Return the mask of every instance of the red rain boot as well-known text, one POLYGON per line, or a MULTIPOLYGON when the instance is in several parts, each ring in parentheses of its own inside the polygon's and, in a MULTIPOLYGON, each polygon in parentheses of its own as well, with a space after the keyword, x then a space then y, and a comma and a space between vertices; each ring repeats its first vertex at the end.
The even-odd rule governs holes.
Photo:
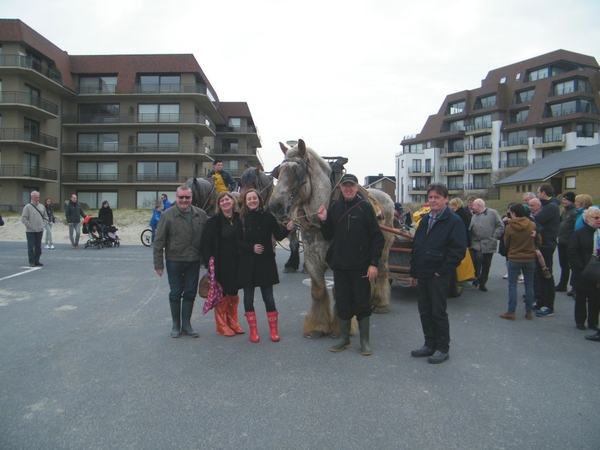
POLYGON ((228 298, 229 302, 228 304, 227 323, 230 329, 236 334, 243 334, 245 333, 239 324, 238 319, 238 310, 237 310, 239 302, 239 295, 229 295, 228 298))
POLYGON ((277 329, 278 321, 278 313, 277 311, 273 311, 271 312, 267 312, 269 326, 270 330, 271 340, 274 342, 278 342, 280 339, 277 329))
POLYGON ((255 343, 259 343, 259 338, 257 328, 256 316, 255 312, 246 312, 245 315, 247 319, 249 327, 250 327, 250 338, 251 342, 255 343))

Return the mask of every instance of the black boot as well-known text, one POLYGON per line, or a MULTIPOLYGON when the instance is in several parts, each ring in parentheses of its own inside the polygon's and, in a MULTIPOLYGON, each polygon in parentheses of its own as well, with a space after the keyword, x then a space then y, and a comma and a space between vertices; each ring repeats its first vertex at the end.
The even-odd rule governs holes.
POLYGON ((191 319, 194 303, 194 301, 185 301, 185 299, 182 303, 182 312, 181 316, 182 320, 181 332, 191 337, 198 337, 200 334, 194 331, 191 326, 191 319))
POLYGON ((359 329, 360 335, 361 355, 368 356, 372 354, 369 341, 370 323, 370 317, 365 317, 358 322, 359 329))
POLYGON ((170 309, 172 317, 172 326, 171 337, 176 338, 180 337, 181 327, 181 301, 175 302, 169 302, 170 306, 170 309))
POLYGON ((351 319, 345 320, 340 319, 340 339, 337 344, 330 348, 330 352, 340 352, 350 347, 350 335, 351 319))

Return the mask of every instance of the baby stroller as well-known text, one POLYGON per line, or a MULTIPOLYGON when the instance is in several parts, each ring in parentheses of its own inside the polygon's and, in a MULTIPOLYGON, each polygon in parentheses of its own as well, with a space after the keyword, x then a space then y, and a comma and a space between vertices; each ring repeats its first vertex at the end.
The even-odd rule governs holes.
POLYGON ((117 233, 118 228, 114 226, 103 226, 102 230, 103 234, 103 245, 106 247, 120 247, 120 239, 117 233))
POLYGON ((88 240, 85 245, 85 249, 86 248, 94 246, 98 249, 101 249, 104 245, 104 234, 102 228, 102 222, 97 218, 90 216, 86 216, 83 222, 83 232, 88 234, 88 240))

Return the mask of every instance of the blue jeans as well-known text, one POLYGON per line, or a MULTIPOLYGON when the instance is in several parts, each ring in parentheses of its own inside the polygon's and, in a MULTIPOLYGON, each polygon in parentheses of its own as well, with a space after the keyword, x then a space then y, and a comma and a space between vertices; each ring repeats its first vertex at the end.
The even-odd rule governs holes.
POLYGON ((199 276, 201 264, 200 261, 192 261, 188 262, 172 261, 166 260, 166 268, 170 287, 169 302, 179 302, 183 297, 183 301, 194 302, 198 290, 199 276))
POLYGON ((525 291, 525 308, 527 313, 531 313, 534 300, 534 277, 536 265, 536 261, 526 262, 519 262, 507 260, 508 280, 508 312, 514 314, 516 310, 517 302, 517 285, 518 277, 521 271, 523 271, 525 291))

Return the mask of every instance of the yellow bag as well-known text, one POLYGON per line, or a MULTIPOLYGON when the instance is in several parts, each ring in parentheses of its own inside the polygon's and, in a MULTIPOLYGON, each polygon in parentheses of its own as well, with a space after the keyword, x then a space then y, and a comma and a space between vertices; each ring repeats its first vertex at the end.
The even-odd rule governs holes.
POLYGON ((466 255, 461 262, 461 263, 456 270, 457 280, 459 282, 475 279, 475 270, 469 249, 467 247, 466 251, 466 255))

